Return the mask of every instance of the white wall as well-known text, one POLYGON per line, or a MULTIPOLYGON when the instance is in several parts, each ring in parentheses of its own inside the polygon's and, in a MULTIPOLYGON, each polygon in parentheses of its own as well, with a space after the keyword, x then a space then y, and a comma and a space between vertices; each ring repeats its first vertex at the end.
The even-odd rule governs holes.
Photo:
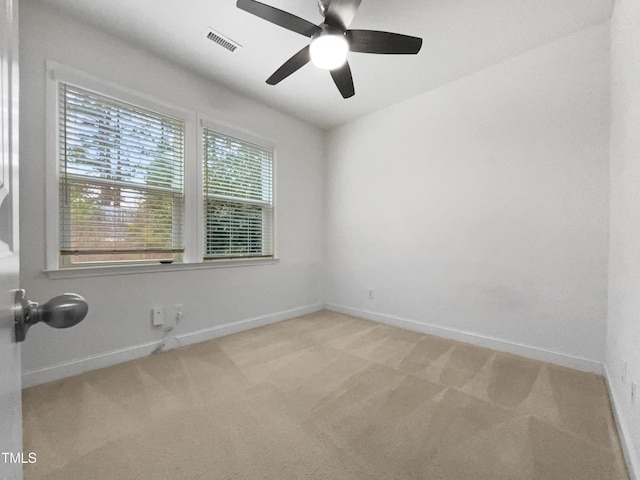
POLYGON ((609 301, 608 335, 606 368, 613 399, 616 404, 621 429, 627 441, 627 452, 630 464, 634 465, 636 478, 640 478, 640 225, 640 4, 635 0, 617 0, 612 20, 612 79, 611 164, 609 301), (633 403, 631 397, 631 385, 636 384, 635 397, 633 403))
POLYGON ((171 316, 175 304, 184 304, 184 320, 175 333, 180 335, 229 323, 259 317, 259 321, 271 321, 321 307, 319 267, 322 251, 323 192, 322 187, 324 132, 224 89, 176 65, 152 56, 121 41, 64 16, 37 1, 22 0, 20 21, 21 77, 21 192, 22 286, 33 301, 43 301, 69 290, 85 296, 90 304, 89 315, 80 325, 61 332, 40 324, 31 330, 22 350, 26 384, 92 367, 148 352, 149 348, 129 351, 128 348, 153 343, 158 333, 151 328, 150 313, 154 304, 164 305, 171 316), (277 248, 281 262, 273 265, 106 277, 50 280, 43 272, 45 264, 45 62, 47 58, 183 107, 196 110, 274 141, 276 145, 277 248), (115 357, 95 358, 88 363, 74 365, 75 361, 107 354, 120 351, 115 357), (72 364, 36 375, 32 373, 67 362, 72 364))
POLYGON ((333 308, 379 320, 598 371, 604 358, 606 330, 609 82, 609 25, 592 27, 330 131, 328 140, 327 207, 327 276, 325 300, 333 308), (367 299, 368 289, 374 289, 374 299, 367 299))

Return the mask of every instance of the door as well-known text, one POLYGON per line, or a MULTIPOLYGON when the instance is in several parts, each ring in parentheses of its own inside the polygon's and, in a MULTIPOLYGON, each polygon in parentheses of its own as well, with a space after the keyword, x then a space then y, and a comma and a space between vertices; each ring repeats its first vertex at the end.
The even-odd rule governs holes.
POLYGON ((15 341, 14 320, 14 309, 15 291, 19 285, 18 188, 18 37, 18 0, 0 0, 0 180, 0 480, 22 480, 22 437, 20 344, 15 341))

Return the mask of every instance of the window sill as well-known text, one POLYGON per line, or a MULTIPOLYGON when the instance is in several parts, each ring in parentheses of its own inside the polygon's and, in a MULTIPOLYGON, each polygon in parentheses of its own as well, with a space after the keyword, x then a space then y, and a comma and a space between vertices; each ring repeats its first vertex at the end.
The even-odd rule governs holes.
POLYGON ((49 279, 59 279, 124 275, 159 273, 164 273, 178 271, 210 269, 244 267, 264 265, 271 265, 279 263, 279 259, 275 258, 251 258, 249 259, 213 260, 200 263, 151 264, 127 265, 100 266, 82 267, 74 267, 52 270, 43 270, 49 279))

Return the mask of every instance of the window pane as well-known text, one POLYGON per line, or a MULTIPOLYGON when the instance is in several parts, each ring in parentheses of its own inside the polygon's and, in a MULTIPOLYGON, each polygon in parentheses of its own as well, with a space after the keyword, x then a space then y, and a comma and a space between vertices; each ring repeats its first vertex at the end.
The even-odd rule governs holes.
POLYGON ((74 255, 74 260, 94 261, 130 259, 166 258, 183 250, 182 216, 184 201, 183 176, 184 154, 184 121, 139 107, 67 84, 61 83, 59 92, 60 196, 60 214, 61 255, 74 255))
POLYGON ((204 152, 203 169, 205 204, 205 258, 216 258, 250 256, 273 256, 273 221, 272 188, 273 149, 265 147, 204 128, 203 148, 204 152))
POLYGON ((206 233, 205 256, 213 257, 262 256, 264 251, 263 238, 265 230, 265 223, 270 220, 270 208, 247 204, 211 200, 207 202, 206 215, 206 233))
POLYGON ((174 225, 176 216, 181 217, 182 198, 176 194, 160 190, 148 190, 102 183, 68 180, 65 191, 70 198, 70 202, 64 204, 63 228, 69 232, 70 248, 62 248, 63 253, 83 252, 88 253, 109 253, 140 251, 167 251, 167 246, 174 243, 174 235, 182 229, 179 225, 174 225))

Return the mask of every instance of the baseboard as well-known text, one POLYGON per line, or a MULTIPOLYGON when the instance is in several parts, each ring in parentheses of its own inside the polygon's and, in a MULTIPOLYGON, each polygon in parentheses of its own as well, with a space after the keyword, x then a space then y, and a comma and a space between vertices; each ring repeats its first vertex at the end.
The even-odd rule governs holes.
POLYGON ((610 375, 606 364, 604 367, 604 374, 611 401, 611 404, 619 436, 625 459, 630 480, 640 480, 640 450, 636 449, 624 416, 619 408, 621 403, 619 397, 616 392, 612 387, 610 380, 610 375))
MULTIPOLYGON (((600 374, 604 373, 602 364, 598 362, 529 346, 512 343, 502 340, 467 332, 382 314, 330 304, 316 304, 308 306, 254 317, 181 334, 166 340, 172 347, 188 345, 270 324, 326 309, 410 330, 451 339, 475 345, 515 354, 568 367, 600 374)), ((158 340, 147 343, 133 346, 29 371, 24 371, 22 377, 23 388, 34 386, 140 358, 151 354, 158 348, 158 340)))
POLYGON ((367 319, 392 326, 454 340, 478 346, 492 349, 575 369, 599 374, 603 374, 603 364, 596 361, 530 346, 519 344, 460 330, 448 328, 436 325, 388 315, 331 304, 325 304, 325 309, 349 315, 367 319))
MULTIPOLYGON (((22 375, 22 387, 27 388, 72 376, 144 357, 152 354, 159 347, 159 341, 154 341, 79 359, 29 371, 24 371, 22 375)), ((277 312, 210 327, 186 333, 164 340, 172 348, 189 345, 244 331, 323 310, 324 304, 318 304, 277 312)))
POLYGON ((290 319, 324 310, 324 304, 318 304, 309 306, 271 314, 255 317, 248 319, 215 326, 175 336, 179 346, 185 346, 244 331, 290 319))

